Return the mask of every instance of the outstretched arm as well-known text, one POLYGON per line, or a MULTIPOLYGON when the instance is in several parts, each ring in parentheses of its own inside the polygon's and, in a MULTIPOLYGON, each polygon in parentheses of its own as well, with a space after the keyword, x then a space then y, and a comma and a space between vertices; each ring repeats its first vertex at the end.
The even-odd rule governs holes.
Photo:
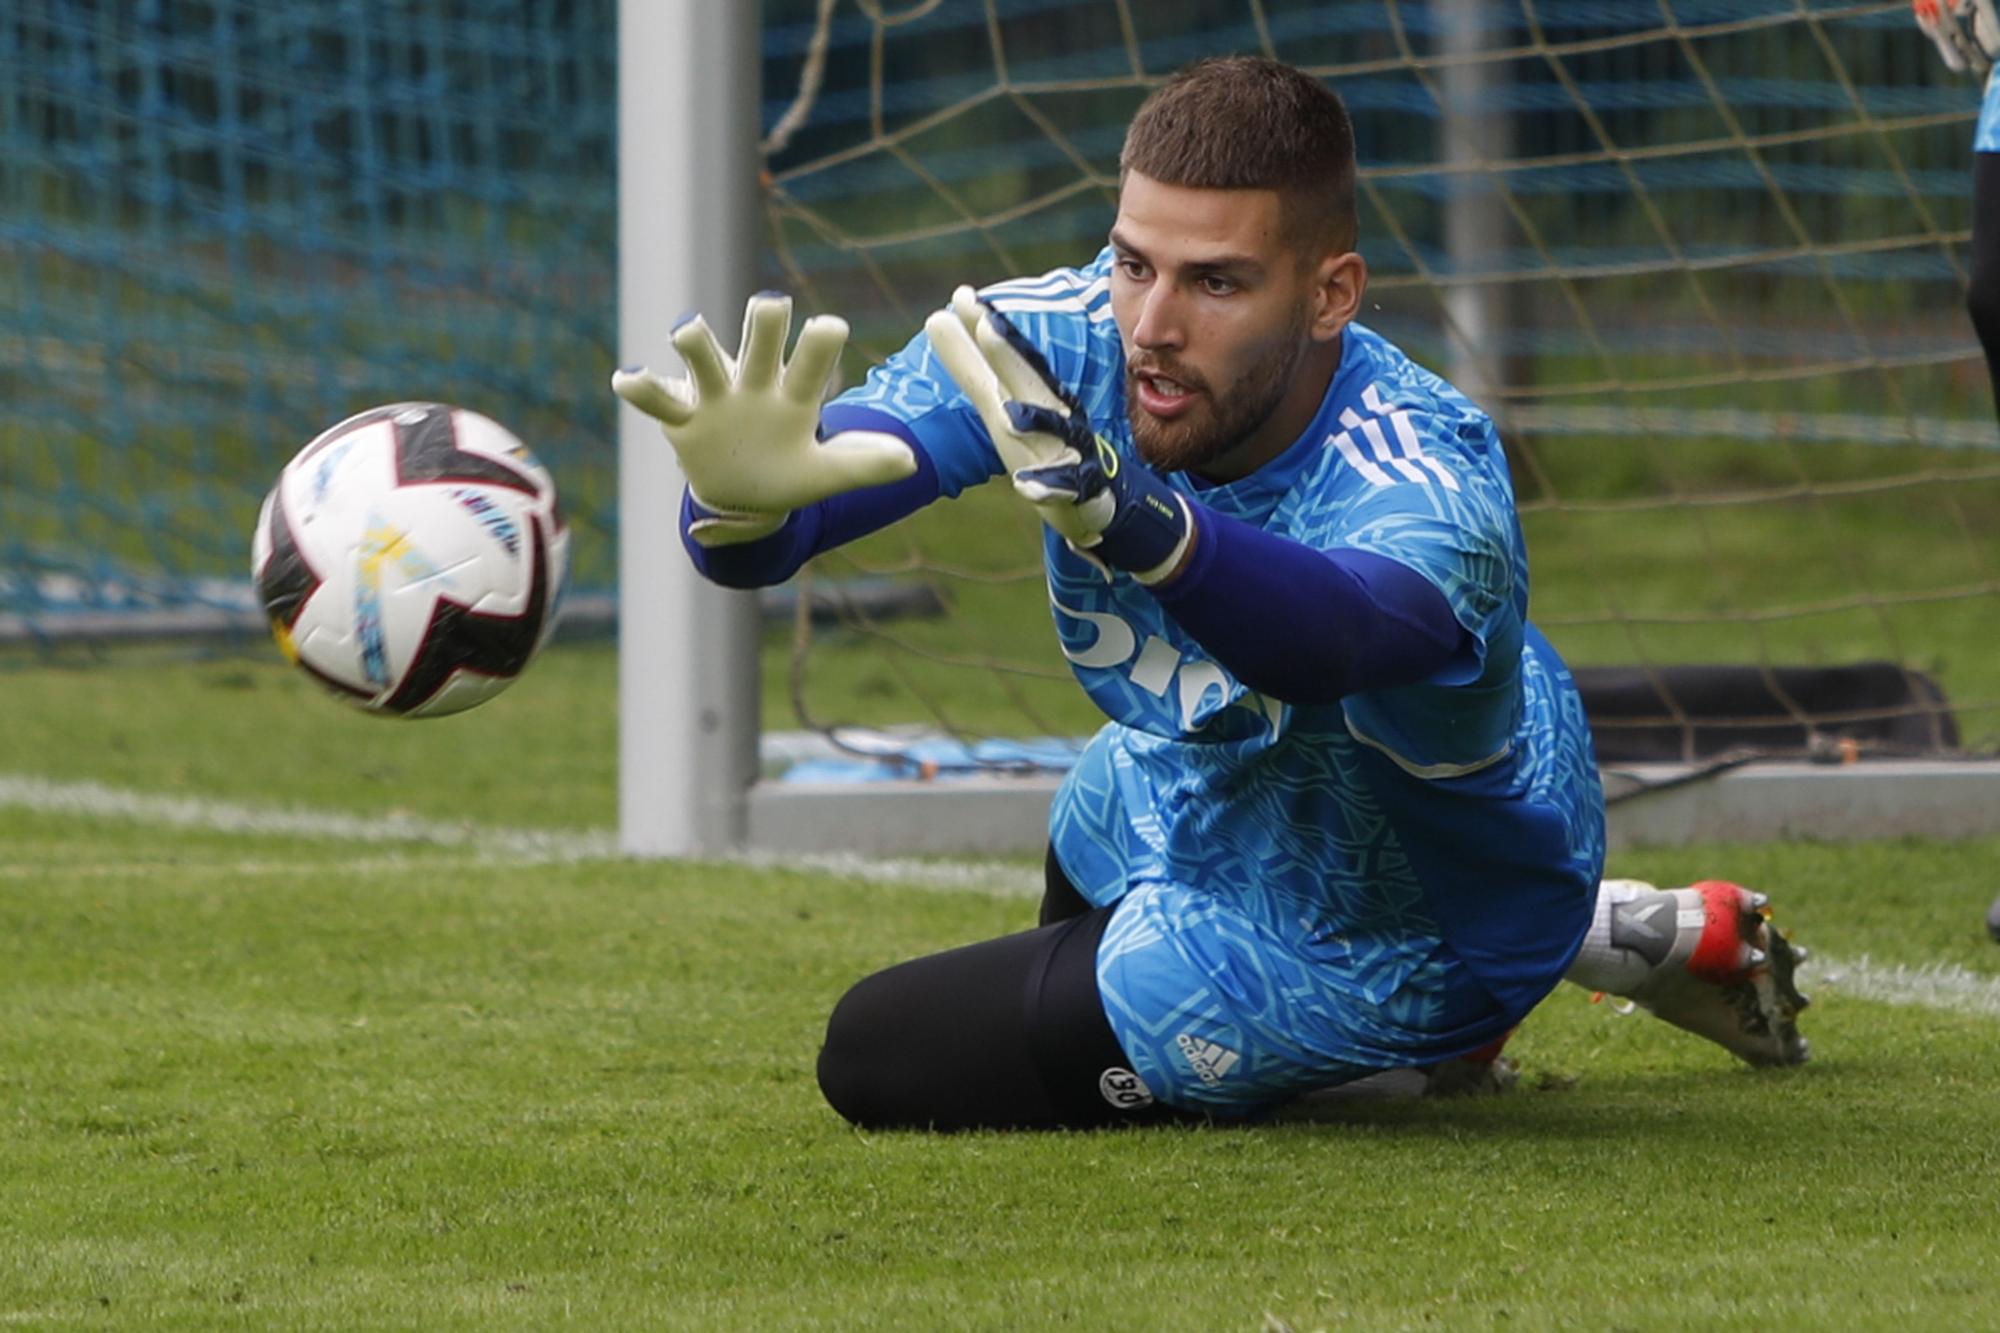
POLYGON ((1071 547, 1101 567, 1129 572, 1223 666, 1248 687, 1290 703, 1324 703, 1359 691, 1415 684, 1476 651, 1442 592, 1421 574, 1388 557, 1355 550, 1322 551, 1235 520, 1187 498, 1134 459, 1121 459, 1091 433, 1085 414, 1005 316, 961 288, 950 310, 936 312, 925 326, 939 355, 977 409, 1018 492, 1071 547))
POLYGON ((1169 615, 1246 687, 1292 704, 1329 703, 1358 692, 1399 687, 1430 679, 1447 666, 1475 661, 1476 650, 1444 596, 1427 578, 1394 559, 1354 548, 1320 551, 1196 504, 1196 537, 1182 573, 1151 589, 1169 615))

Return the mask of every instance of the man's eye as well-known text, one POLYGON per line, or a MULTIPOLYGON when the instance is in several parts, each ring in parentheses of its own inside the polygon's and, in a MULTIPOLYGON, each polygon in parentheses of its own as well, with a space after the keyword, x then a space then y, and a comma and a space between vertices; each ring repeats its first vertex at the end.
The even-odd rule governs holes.
POLYGON ((1226 278, 1212 275, 1202 278, 1202 284, 1204 291, 1211 295, 1221 296, 1230 294, 1237 290, 1236 283, 1226 278))
POLYGON ((1133 259, 1119 259, 1117 263, 1117 267, 1125 277, 1137 280, 1145 276, 1145 265, 1141 261, 1133 259))

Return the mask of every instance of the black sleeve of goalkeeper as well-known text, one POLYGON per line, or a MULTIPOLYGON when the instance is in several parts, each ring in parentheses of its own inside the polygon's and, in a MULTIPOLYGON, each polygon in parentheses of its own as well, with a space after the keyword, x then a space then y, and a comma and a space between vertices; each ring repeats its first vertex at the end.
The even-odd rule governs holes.
POLYGON ((1985 355, 1996 398, 1996 410, 2000 410, 2000 153, 1978 152, 1974 154, 1973 186, 1972 261, 1967 307, 1985 355))

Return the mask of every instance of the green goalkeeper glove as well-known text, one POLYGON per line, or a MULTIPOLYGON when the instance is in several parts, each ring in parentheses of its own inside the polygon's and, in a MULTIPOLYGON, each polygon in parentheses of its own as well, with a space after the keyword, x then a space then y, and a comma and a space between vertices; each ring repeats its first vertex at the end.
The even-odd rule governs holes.
POLYGON ((835 494, 898 480, 916 472, 917 460, 906 442, 889 433, 851 430, 818 440, 819 409, 848 335, 847 323, 835 316, 817 315, 804 323, 789 364, 783 360, 791 319, 791 299, 781 293, 760 292, 749 299, 737 358, 726 355, 700 315, 685 320, 673 331, 672 341, 690 373, 691 379, 666 379, 641 366, 615 371, 610 387, 625 401, 658 420, 677 456, 699 514, 688 530, 694 542, 711 547, 754 540, 778 530, 790 512, 835 494))
POLYGON ((1982 73, 2000 56, 2000 19, 1992 0, 1913 0, 1913 13, 1919 27, 1933 40, 1946 64, 1952 71, 1982 73))
POLYGON ((1190 507, 1161 479, 1136 461, 1124 460, 1092 430, 1086 411, 1055 377, 1044 358, 997 309, 979 299, 971 287, 962 286, 954 291, 951 308, 933 313, 924 326, 936 353, 978 412, 1018 494, 1034 505, 1045 523, 1109 577, 1110 568, 1128 571, 1143 584, 1156 584, 1176 574, 1189 552, 1194 530, 1190 507))

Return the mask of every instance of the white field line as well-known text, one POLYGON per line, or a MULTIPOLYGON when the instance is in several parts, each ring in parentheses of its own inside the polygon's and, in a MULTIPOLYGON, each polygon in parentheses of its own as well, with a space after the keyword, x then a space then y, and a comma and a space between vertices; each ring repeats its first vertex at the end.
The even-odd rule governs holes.
POLYGON ((1865 955, 1857 960, 1822 959, 1816 953, 1801 979, 1805 991, 1826 990, 1898 1006, 1919 1007, 2000 1018, 2000 977, 1978 973, 1956 965, 1936 963, 1915 966, 1879 963, 1865 955))
POLYGON ((1010 897, 1039 897, 1043 892, 1043 874, 1039 867, 1033 868, 1002 862, 953 861, 949 862, 899 858, 873 858, 847 853, 786 854, 751 852, 724 858, 727 862, 768 869, 809 871, 877 883, 891 883, 956 892, 971 892, 1010 897))
MULTIPOLYGON (((362 843, 431 845, 467 850, 472 858, 376 857, 348 864, 348 868, 444 868, 467 858, 479 863, 549 864, 618 857, 615 834, 607 830, 550 831, 510 830, 392 816, 367 817, 334 812, 269 808, 188 797, 166 797, 111 788, 94 782, 64 782, 0 773, 0 807, 230 833, 283 836, 362 843)), ((2000 978, 1949 964, 1881 964, 1867 956, 1845 961, 1816 954, 1801 979, 1806 990, 1826 990, 1888 1004, 2000 1018, 2000 978)), ((865 881, 1026 898, 1041 893, 1040 870, 1009 863, 878 859, 849 854, 790 855, 747 853, 711 861, 774 870, 815 872, 865 881)), ((214 868, 252 875, 324 871, 325 864, 291 865, 280 859, 250 858, 214 868)), ((58 874, 119 874, 136 864, 96 862, 62 867, 58 874)), ((3 867, 0 876, 12 878, 33 872, 31 867, 3 867)))
POLYGON ((606 831, 573 832, 493 829, 397 816, 360 816, 334 812, 261 807, 194 797, 163 796, 117 789, 93 782, 60 782, 28 776, 0 774, 0 806, 27 809, 40 813, 111 819, 215 832, 383 844, 410 843, 469 849, 510 859, 541 861, 580 860, 617 855, 615 838, 606 831))
MULTIPOLYGON (((618 858, 617 836, 609 830, 513 830, 388 815, 364 816, 337 812, 266 807, 203 798, 164 796, 119 789, 88 781, 56 781, 19 774, 0 774, 0 808, 18 808, 48 814, 117 820, 223 833, 393 845, 425 845, 465 850, 485 863, 547 864, 618 858)), ((947 890, 1027 897, 1041 893, 1040 870, 999 862, 937 862, 914 859, 876 859, 841 853, 798 855, 746 853, 712 861, 767 869, 817 872, 872 882, 908 884, 947 890)), ((264 858, 237 862, 247 873, 264 873, 264 867, 283 864, 264 858)), ((401 863, 413 866, 443 863, 412 857, 401 863)), ((381 858, 392 869, 397 858, 381 858)))
MULTIPOLYGON (((137 859, 122 861, 0 864, 0 881, 74 881, 166 876, 185 879, 210 875, 237 878, 300 878, 333 874, 365 876, 414 872, 431 873, 495 868, 494 859, 469 855, 402 856, 393 854, 331 861, 294 861, 232 858, 202 859, 137 859)), ((512 861, 499 864, 524 865, 528 862, 512 861)))

